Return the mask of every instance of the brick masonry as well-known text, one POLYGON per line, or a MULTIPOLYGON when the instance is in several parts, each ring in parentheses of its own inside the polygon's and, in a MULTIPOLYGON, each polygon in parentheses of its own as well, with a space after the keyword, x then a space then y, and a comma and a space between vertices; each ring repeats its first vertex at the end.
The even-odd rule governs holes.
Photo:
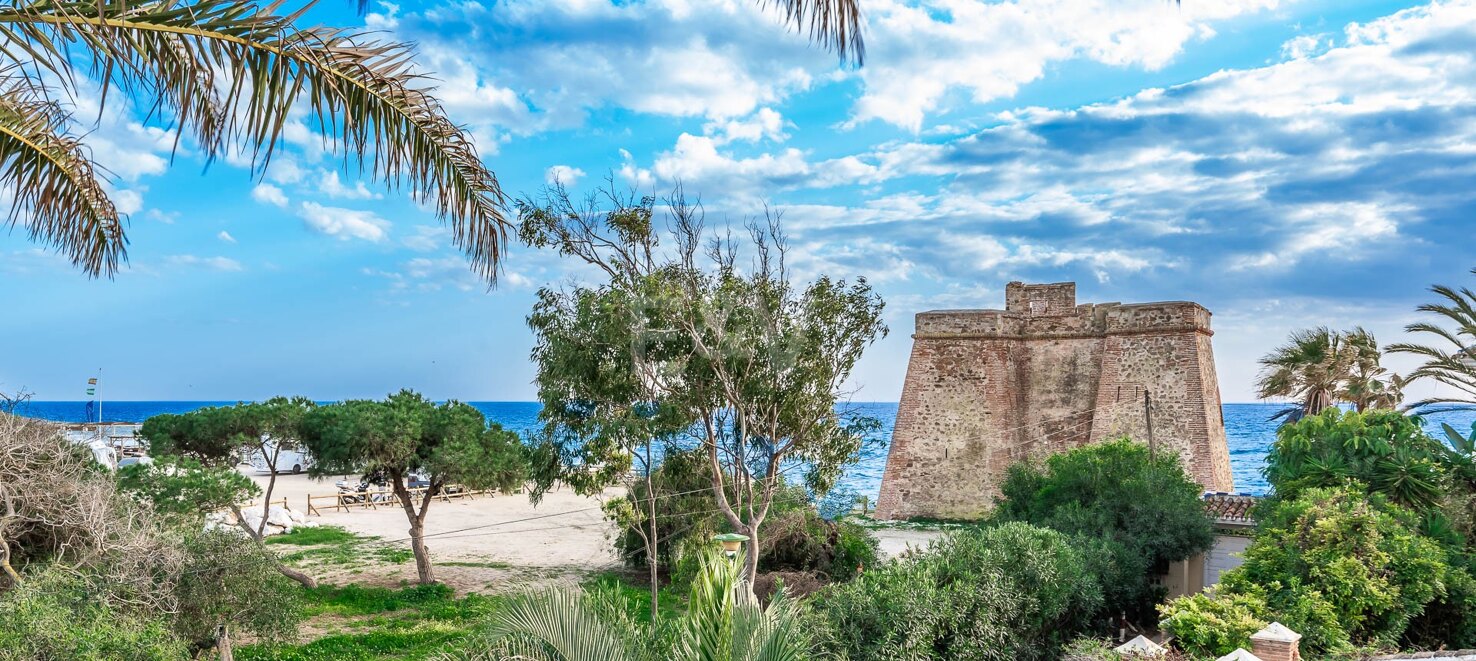
POLYGON ((1147 442, 1144 390, 1150 394, 1153 435, 1156 448, 1177 453, 1188 471, 1210 491, 1234 491, 1212 350, 1209 310, 1191 302, 1075 304, 1075 283, 1028 285, 1014 281, 1006 286, 1006 310, 947 310, 918 313, 913 346, 877 507, 879 518, 975 518, 990 509, 1006 466, 1024 458, 1040 457, 1123 435, 1147 442))

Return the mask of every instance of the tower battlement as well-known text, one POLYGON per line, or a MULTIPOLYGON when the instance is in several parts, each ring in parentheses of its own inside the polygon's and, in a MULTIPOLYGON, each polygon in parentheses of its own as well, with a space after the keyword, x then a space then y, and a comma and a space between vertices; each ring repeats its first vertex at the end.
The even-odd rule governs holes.
POLYGON ((1033 284, 1008 283, 1005 310, 943 310, 918 313, 911 356, 877 509, 882 518, 934 517, 971 518, 989 510, 1008 464, 1122 436, 1147 440, 1149 412, 1156 446, 1177 453, 1192 476, 1210 490, 1233 491, 1211 344, 1210 311, 1193 302, 1076 304, 1075 283, 1033 284))

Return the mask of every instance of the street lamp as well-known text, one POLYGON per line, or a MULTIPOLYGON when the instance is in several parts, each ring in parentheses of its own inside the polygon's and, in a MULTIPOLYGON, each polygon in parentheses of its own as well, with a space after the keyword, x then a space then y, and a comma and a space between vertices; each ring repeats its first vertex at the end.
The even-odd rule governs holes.
POLYGON ((750 539, 748 536, 736 533, 725 533, 713 536, 713 540, 721 543, 725 554, 729 559, 733 559, 741 548, 743 543, 750 539))

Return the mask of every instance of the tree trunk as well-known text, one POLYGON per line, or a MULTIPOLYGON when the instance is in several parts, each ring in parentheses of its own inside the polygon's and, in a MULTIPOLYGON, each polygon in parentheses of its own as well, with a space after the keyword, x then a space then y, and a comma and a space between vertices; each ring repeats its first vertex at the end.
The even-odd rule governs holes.
POLYGON ((217 646, 220 661, 233 661, 233 647, 229 635, 228 625, 222 625, 220 635, 217 641, 217 646))
MULTIPOLYGON (((273 553, 273 558, 277 569, 280 573, 310 589, 318 587, 314 578, 304 573, 288 567, 273 553)), ((237 524, 256 544, 264 546, 263 540, 256 531, 246 523, 239 508, 233 505, 232 509, 236 517, 237 524)))
POLYGON ((318 585, 315 579, 311 576, 287 566, 279 560, 275 562, 278 572, 299 583, 305 587, 311 589, 316 588, 318 585))
POLYGON ((404 481, 404 476, 397 472, 391 472, 390 477, 393 482, 393 489, 400 502, 410 524, 409 532, 412 550, 416 563, 419 585, 427 585, 435 583, 434 574, 427 547, 424 542, 424 518, 433 497, 438 489, 434 481, 426 490, 424 500, 418 512, 404 481))
POLYGON ((745 533, 749 538, 746 548, 743 570, 739 578, 741 585, 741 594, 751 603, 757 603, 753 585, 756 579, 759 550, 758 525, 747 526, 745 533))
POLYGON ((274 490, 276 477, 276 462, 279 457, 280 447, 275 446, 272 454, 268 456, 266 452, 265 444, 259 444, 258 449, 262 454, 264 460, 268 462, 269 481, 263 496, 264 500, 262 515, 255 538, 260 540, 264 535, 264 531, 269 517, 271 502, 271 496, 274 490))
POLYGON ((659 549, 658 526, 656 514, 655 496, 650 475, 651 471, 648 459, 646 482, 649 513, 650 532, 647 551, 651 585, 651 623, 658 623, 659 599, 659 579, 657 554, 659 549))
POLYGON ((411 538, 412 548, 415 558, 419 581, 420 585, 427 585, 435 583, 435 579, 428 549, 425 545, 423 537, 424 530, 422 525, 418 522, 413 524, 409 531, 411 538))
POLYGON ((15 586, 20 584, 21 580, 18 574, 10 563, 10 558, 11 554, 7 542, 0 540, 0 569, 2 569, 11 586, 15 586))

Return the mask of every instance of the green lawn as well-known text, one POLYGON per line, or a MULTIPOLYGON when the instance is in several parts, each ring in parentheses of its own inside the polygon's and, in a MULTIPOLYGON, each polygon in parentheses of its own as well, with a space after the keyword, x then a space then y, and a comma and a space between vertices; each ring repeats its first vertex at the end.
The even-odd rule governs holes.
POLYGON ((318 625, 326 624, 337 629, 316 640, 294 645, 249 645, 237 650, 237 658, 246 661, 261 660, 304 661, 367 659, 424 659, 446 649, 448 645, 473 635, 484 618, 496 608, 499 598, 472 594, 459 598, 445 585, 417 586, 397 589, 350 586, 326 586, 304 591, 304 615, 318 625))
MULTIPOLYGON (((475 636, 487 616, 498 608, 504 597, 471 594, 459 597, 446 585, 385 588, 348 585, 303 589, 305 619, 313 628, 329 630, 326 635, 296 644, 252 644, 237 648, 236 657, 241 661, 297 661, 425 659, 453 648, 475 636)), ((630 584, 618 573, 595 574, 584 582, 584 589, 614 590, 626 600, 631 611, 642 619, 649 619, 650 593, 644 586, 630 584)), ((668 589, 662 589, 661 612, 666 617, 680 612, 680 599, 668 589)))

